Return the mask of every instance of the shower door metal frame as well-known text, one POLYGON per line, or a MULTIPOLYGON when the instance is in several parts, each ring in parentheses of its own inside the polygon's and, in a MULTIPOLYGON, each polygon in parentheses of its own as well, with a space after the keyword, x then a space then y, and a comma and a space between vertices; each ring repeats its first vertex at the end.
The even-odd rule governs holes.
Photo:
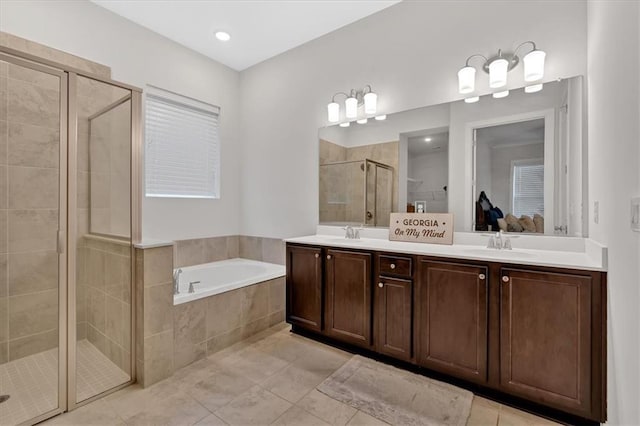
POLYGON ((68 197, 67 184, 67 150, 68 146, 67 129, 67 123, 68 83, 66 74, 62 71, 8 54, 4 53, 3 49, 0 49, 0 60, 25 68, 51 75, 59 78, 59 144, 58 153, 59 157, 58 170, 59 177, 58 188, 59 193, 58 202, 58 231, 56 237, 56 248, 58 255, 58 350, 58 407, 27 420, 26 423, 37 423, 63 412, 65 408, 67 386, 67 381, 62 378, 67 376, 67 330, 65 326, 67 311, 67 278, 68 254, 67 245, 63 238, 67 231, 67 201, 68 197))
POLYGON ((0 45, 0 59, 60 77, 60 154, 59 223, 58 245, 59 257, 59 315, 58 322, 59 332, 58 407, 37 417, 27 420, 25 424, 35 424, 66 411, 70 411, 130 385, 136 381, 136 295, 135 245, 141 242, 141 220, 142 174, 141 170, 142 148, 142 89, 18 50, 0 45), (131 185, 130 189, 131 227, 130 255, 131 271, 131 362, 131 380, 80 402, 76 402, 76 308, 76 285, 75 274, 77 263, 76 255, 77 217, 77 76, 80 76, 131 91, 131 134, 130 167, 131 185))
POLYGON ((374 202, 373 225, 368 225, 371 226, 376 227, 378 222, 377 211, 377 167, 383 168, 391 171, 392 175, 391 189, 392 197, 392 201, 391 199, 392 206, 391 210, 393 210, 393 174, 394 168, 386 164, 364 158, 364 171, 365 175, 364 194, 364 209, 363 224, 367 226, 368 200, 368 192, 369 174, 368 176, 369 164, 376 166, 374 180, 374 202))

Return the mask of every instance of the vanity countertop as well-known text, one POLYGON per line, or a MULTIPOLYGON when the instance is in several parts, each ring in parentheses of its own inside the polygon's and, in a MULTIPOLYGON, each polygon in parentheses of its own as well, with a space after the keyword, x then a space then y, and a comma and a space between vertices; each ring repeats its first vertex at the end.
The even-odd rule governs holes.
POLYGON ((311 235, 300 237, 285 239, 287 243, 292 243, 346 248, 431 256, 516 264, 521 265, 530 265, 596 271, 606 271, 606 249, 601 250, 604 254, 598 252, 598 248, 584 251, 562 251, 516 248, 512 250, 504 250, 488 249, 481 245, 472 245, 462 244, 444 245, 393 241, 377 238, 348 239, 334 235, 311 235))

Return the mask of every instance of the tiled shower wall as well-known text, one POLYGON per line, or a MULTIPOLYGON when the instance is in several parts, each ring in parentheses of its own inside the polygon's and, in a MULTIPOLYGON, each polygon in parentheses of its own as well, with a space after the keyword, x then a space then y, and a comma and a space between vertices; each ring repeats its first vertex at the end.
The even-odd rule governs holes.
POLYGON ((0 364, 58 346, 58 256, 56 251, 58 222, 59 148, 59 78, 10 64, 0 62, 0 364))

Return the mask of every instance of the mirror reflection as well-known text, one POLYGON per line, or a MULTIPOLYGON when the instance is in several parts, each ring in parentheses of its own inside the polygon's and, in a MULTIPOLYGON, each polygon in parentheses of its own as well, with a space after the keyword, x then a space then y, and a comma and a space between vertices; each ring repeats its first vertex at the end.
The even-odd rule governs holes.
POLYGON ((507 98, 481 97, 477 103, 455 102, 419 108, 389 115, 383 120, 368 119, 366 123, 351 122, 319 129, 319 223, 325 225, 341 225, 388 226, 389 212, 413 212, 454 213, 456 231, 498 231, 551 235, 586 236, 586 214, 582 202, 587 190, 582 165, 586 163, 583 134, 585 128, 582 77, 576 77, 545 84, 541 91, 527 94, 524 89, 512 90, 507 98))

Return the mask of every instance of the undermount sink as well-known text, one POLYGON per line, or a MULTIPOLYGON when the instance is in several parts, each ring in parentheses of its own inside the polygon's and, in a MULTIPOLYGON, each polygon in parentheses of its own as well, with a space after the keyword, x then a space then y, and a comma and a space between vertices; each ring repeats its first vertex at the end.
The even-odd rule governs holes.
POLYGON ((337 237, 335 238, 327 238, 326 241, 332 243, 361 243, 364 241, 360 239, 349 239, 342 237, 337 237))
POLYGON ((466 254, 477 256, 506 257, 504 258, 535 258, 539 256, 534 253, 527 252, 516 249, 510 250, 503 250, 484 248, 479 248, 475 249, 465 249, 461 251, 466 254))

